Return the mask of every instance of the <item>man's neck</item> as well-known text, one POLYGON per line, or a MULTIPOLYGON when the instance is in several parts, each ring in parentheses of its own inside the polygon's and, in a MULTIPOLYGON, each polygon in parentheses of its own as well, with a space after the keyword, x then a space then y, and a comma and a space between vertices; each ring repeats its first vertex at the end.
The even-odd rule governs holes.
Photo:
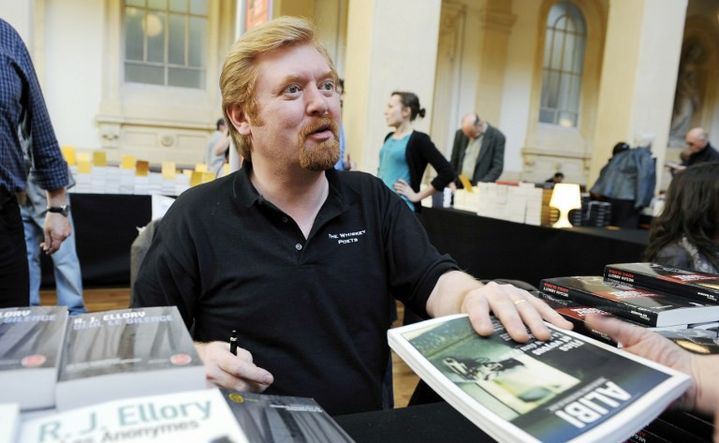
POLYGON ((307 239, 317 214, 327 198, 329 191, 329 185, 324 171, 310 171, 295 165, 282 170, 262 161, 254 162, 250 179, 254 186, 261 195, 291 217, 298 225, 307 239))

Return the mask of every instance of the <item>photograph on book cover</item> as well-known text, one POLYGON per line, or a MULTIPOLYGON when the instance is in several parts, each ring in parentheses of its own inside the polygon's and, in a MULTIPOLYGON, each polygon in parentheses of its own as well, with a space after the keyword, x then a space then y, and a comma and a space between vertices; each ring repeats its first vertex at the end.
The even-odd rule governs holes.
POLYGON ((514 342, 495 319, 495 328, 498 332, 489 337, 480 337, 475 333, 466 317, 434 323, 423 329, 404 332, 402 336, 449 381, 480 405, 541 441, 568 441, 601 424, 631 405, 643 394, 671 377, 667 374, 605 350, 556 329, 552 329, 553 340, 546 342, 533 340, 524 344, 514 342))

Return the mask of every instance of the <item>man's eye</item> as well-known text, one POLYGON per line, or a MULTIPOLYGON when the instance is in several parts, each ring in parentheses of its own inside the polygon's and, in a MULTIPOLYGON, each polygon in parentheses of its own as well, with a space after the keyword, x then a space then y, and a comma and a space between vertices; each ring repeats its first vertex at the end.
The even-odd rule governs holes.
POLYGON ((299 86, 297 85, 289 85, 285 90, 286 93, 293 94, 299 93, 301 90, 299 86))
POLYGON ((321 83, 320 88, 321 89, 325 91, 334 91, 335 89, 335 85, 333 81, 329 80, 328 80, 321 83))

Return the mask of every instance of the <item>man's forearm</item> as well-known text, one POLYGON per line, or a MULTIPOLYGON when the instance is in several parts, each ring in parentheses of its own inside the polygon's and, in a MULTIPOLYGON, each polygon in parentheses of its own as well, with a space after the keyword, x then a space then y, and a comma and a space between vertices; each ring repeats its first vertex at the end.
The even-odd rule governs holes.
POLYGON ((65 188, 61 188, 53 190, 48 190, 47 193, 48 206, 62 206, 67 205, 67 200, 65 188))

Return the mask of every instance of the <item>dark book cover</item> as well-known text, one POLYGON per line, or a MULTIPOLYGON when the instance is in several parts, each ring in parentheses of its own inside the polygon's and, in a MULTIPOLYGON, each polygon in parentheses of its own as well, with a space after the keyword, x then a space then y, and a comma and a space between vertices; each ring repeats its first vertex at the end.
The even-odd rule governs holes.
POLYGON ((676 295, 685 296, 704 303, 719 304, 719 275, 715 274, 703 273, 665 266, 654 263, 624 263, 622 264, 610 264, 606 266, 604 275, 606 279, 630 284, 650 289, 654 289, 676 295))
POLYGON ((672 441, 658 435, 651 431, 645 428, 635 434, 627 440, 627 443, 672 443, 672 441))
POLYGON ((655 327, 673 326, 714 321, 719 318, 719 305, 710 305, 693 301, 684 297, 671 295, 655 290, 650 290, 611 280, 605 280, 598 276, 573 276, 543 279, 540 285, 541 290, 552 295, 571 299, 578 303, 590 306, 598 307, 610 313, 648 326, 655 327))
POLYGON ((672 442, 691 443, 704 443, 708 441, 694 434, 688 429, 683 429, 675 424, 664 420, 660 416, 648 425, 645 429, 660 437, 672 442))
POLYGON ((0 309, 0 402, 18 402, 22 409, 49 407, 54 405, 54 389, 68 314, 66 307, 44 306, 0 309))
POLYGON ((697 437, 703 441, 709 442, 713 440, 714 429, 714 425, 711 418, 694 412, 670 409, 661 414, 659 418, 664 422, 669 423, 697 437))
POLYGON ((547 293, 540 292, 539 298, 540 298, 565 319, 573 324, 573 331, 616 347, 616 343, 610 337, 603 333, 590 328, 585 323, 585 319, 589 314, 614 317, 607 312, 598 308, 579 304, 567 298, 557 297, 547 293))
POLYGON ((59 375, 56 395, 58 409, 80 406, 97 401, 141 395, 160 394, 193 389, 202 389, 205 385, 204 368, 176 306, 118 310, 84 314, 71 318, 68 324, 59 375))
POLYGON ((220 389, 222 394, 243 430, 251 443, 348 443, 353 441, 346 433, 319 405, 315 400, 310 398, 259 394, 220 389))

